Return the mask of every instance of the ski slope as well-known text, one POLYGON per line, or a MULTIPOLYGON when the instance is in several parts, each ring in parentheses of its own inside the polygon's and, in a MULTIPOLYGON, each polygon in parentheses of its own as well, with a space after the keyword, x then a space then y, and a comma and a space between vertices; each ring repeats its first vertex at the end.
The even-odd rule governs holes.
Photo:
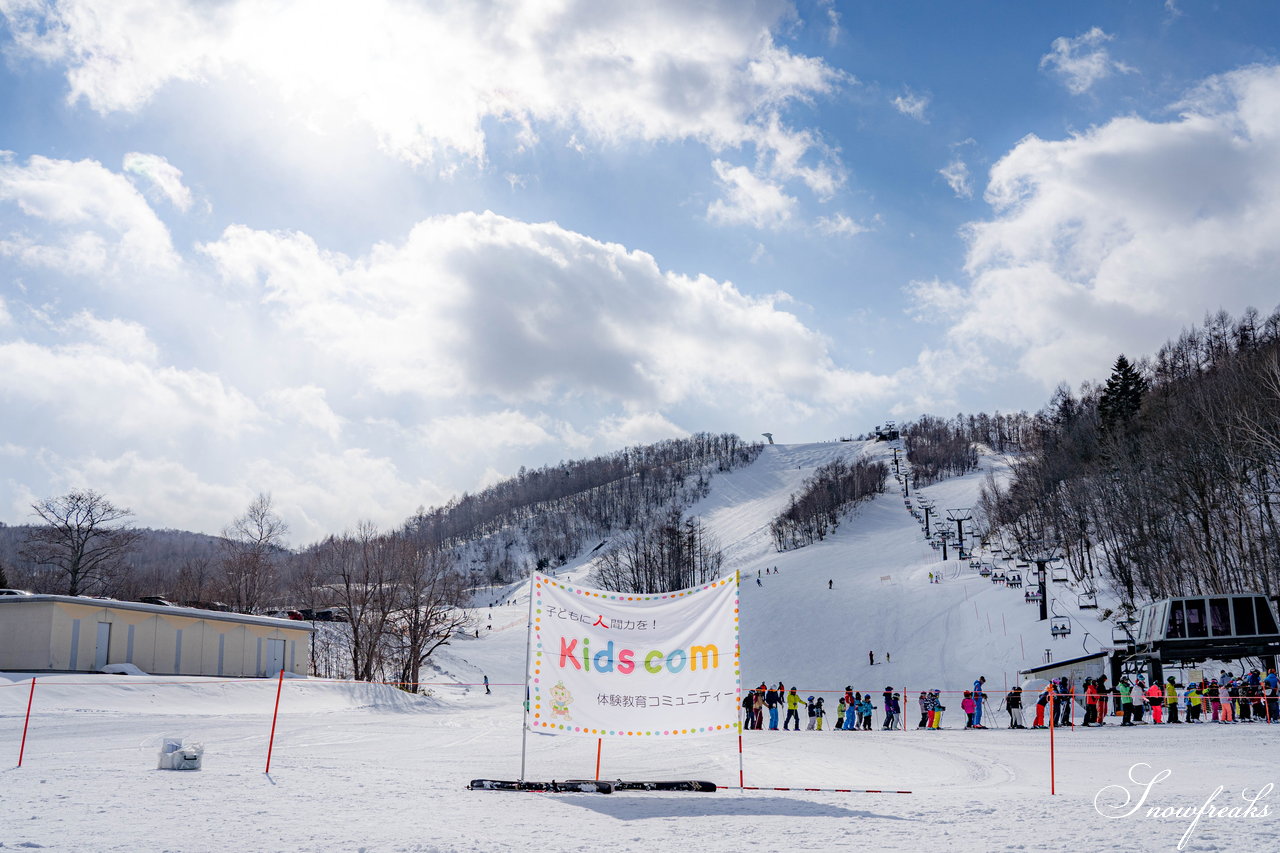
MULTIPOLYGON (((749 849, 1026 850, 1175 850, 1193 820, 1172 810, 1198 808, 1221 786, 1214 803, 1238 812, 1196 822, 1183 849, 1208 851, 1274 849, 1275 816, 1245 815, 1243 798, 1273 782, 1280 726, 1177 726, 1057 731, 1055 795, 1050 797, 1049 735, 1040 731, 963 731, 957 701, 940 731, 792 732, 744 732, 742 764, 746 786, 908 790, 911 794, 850 794, 819 791, 722 791, 715 794, 528 794, 465 791, 469 778, 517 778, 521 764, 521 718, 527 601, 519 585, 493 592, 498 605, 474 609, 480 636, 459 637, 432 659, 430 696, 411 696, 391 687, 310 679, 233 680, 94 675, 39 676, 34 694, 27 673, 0 673, 0 850, 160 850, 565 851, 697 849, 711 853, 749 849), (175 734, 205 745, 204 769, 189 774, 154 769, 160 741, 175 734), (1136 804, 1142 783, 1166 768, 1171 773, 1148 792, 1146 803, 1170 814, 1121 816, 1126 794, 1136 804), (263 773, 277 687, 281 695, 270 776, 263 773), (34 708, 22 768, 15 767, 28 699, 34 708)), ((889 456, 884 444, 835 443, 767 447, 756 464, 715 478, 709 495, 694 508, 725 547, 727 569, 742 572, 743 683, 786 681, 810 693, 854 688, 878 694, 887 684, 913 693, 925 688, 960 689, 982 673, 997 697, 1019 669, 1053 648, 1059 660, 1082 650, 1081 637, 1097 618, 1081 611, 1071 641, 1053 641, 1019 591, 994 586, 954 559, 945 562, 926 543, 896 488, 863 506, 823 543, 779 555, 772 547, 767 524, 815 467, 840 455, 889 456), (892 653, 892 663, 868 664, 867 650, 892 653)), ((528 778, 594 778, 598 756, 603 778, 699 778, 730 786, 739 782, 739 739, 732 735, 673 741, 605 741, 531 734, 525 742, 528 778)), ((924 489, 940 509, 971 506, 986 472, 1004 476, 1004 463, 986 457, 982 471, 924 489)), ((556 573, 584 581, 591 565, 583 558, 556 573)))

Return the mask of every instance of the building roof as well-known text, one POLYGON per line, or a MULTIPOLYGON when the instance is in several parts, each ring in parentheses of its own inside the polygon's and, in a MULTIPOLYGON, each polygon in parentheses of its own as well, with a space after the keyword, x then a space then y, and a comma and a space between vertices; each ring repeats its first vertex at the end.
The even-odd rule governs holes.
POLYGON ((1018 671, 1022 675, 1031 675, 1037 673, 1056 669, 1108 657, 1112 654, 1112 649, 1095 653, 1026 668, 1018 671))
POLYGON ((160 605, 87 596, 75 596, 36 594, 37 595, 0 596, 0 606, 15 606, 40 602, 57 602, 92 607, 146 612, 155 614, 213 621, 229 622, 285 629, 299 630, 314 633, 316 627, 304 621, 209 610, 190 607, 160 605))

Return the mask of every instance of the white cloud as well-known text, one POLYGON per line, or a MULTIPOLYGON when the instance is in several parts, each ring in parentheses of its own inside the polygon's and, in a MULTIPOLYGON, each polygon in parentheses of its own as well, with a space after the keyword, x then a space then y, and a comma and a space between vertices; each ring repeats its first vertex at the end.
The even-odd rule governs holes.
POLYGON ((48 267, 71 273, 117 272, 124 268, 169 268, 178 264, 167 229, 144 199, 127 179, 92 160, 70 161, 33 156, 22 166, 9 157, 0 156, 0 203, 11 202, 28 218, 25 228, 0 239, 0 255, 11 255, 27 265, 48 267))
POLYGON ((872 231, 871 227, 855 221, 842 213, 837 213, 832 217, 821 217, 816 220, 815 225, 818 231, 825 236, 854 236, 872 231))
POLYGON ((895 96, 891 102, 900 113, 921 122, 927 123, 925 113, 930 101, 930 96, 917 94, 907 90, 903 95, 895 96))
POLYGON ((907 288, 911 303, 911 311, 915 319, 928 322, 952 321, 961 317, 968 306, 963 289, 951 282, 945 282, 935 278, 927 281, 912 281, 907 288))
POLYGON ((127 439, 149 443, 178 443, 194 432, 232 439, 253 428, 261 417, 256 406, 242 394, 227 387, 220 378, 205 371, 153 366, 138 359, 138 351, 119 352, 117 348, 148 347, 144 337, 141 341, 128 325, 107 323, 83 316, 72 325, 90 330, 90 337, 107 338, 107 347, 98 342, 48 346, 21 340, 0 343, 0 401, 13 410, 35 412, 51 426, 58 424, 92 431, 92 440, 127 439))
POLYGON ((469 449, 519 447, 527 448, 552 442, 555 438, 548 430, 547 419, 531 417, 522 412, 510 409, 479 415, 463 415, 437 418, 421 429, 423 444, 436 449, 452 452, 465 451, 469 449))
POLYGON ((653 443, 667 438, 687 436, 689 433, 658 412, 640 412, 632 414, 607 418, 598 425, 598 437, 605 446, 622 447, 653 443))
POLYGON ((82 332, 108 354, 119 358, 124 361, 138 361, 153 365, 158 360, 157 346, 151 341, 145 328, 136 322, 115 318, 108 320, 100 319, 88 311, 80 311, 67 322, 67 329, 82 332))
POLYGON ((236 85, 240 80, 281 100, 284 112, 298 117, 298 130, 324 132, 359 125, 375 134, 382 148, 395 157, 448 172, 460 161, 482 164, 486 158, 488 121, 508 124, 522 146, 536 144, 542 126, 561 127, 597 144, 694 140, 714 151, 753 145, 766 161, 765 171, 781 180, 802 180, 817 192, 843 174, 833 155, 809 130, 785 128, 779 115, 790 105, 834 92, 847 78, 816 57, 797 55, 775 42, 771 32, 790 18, 790 6, 779 1, 745 6, 733 0, 694 4, 673 0, 639 3, 538 4, 459 0, 421 5, 382 0, 317 4, 308 0, 201 2, 197 0, 56 0, 47 4, 13 0, 3 5, 17 53, 65 67, 71 103, 83 101, 102 113, 140 110, 165 86, 178 80, 204 87, 236 85))
POLYGON ((306 386, 274 389, 264 394, 262 402, 263 408, 291 425, 297 425, 320 432, 333 440, 339 439, 344 421, 328 405, 325 389, 314 385, 306 386))
POLYGON ((1056 75, 1072 94, 1079 95, 1089 91, 1095 84, 1116 72, 1131 73, 1136 70, 1112 58, 1104 43, 1114 40, 1114 36, 1106 33, 1097 26, 1074 38, 1061 37, 1053 40, 1051 52, 1041 57, 1040 68, 1056 75))
POLYGON ((427 399, 486 396, 513 403, 550 404, 571 394, 641 409, 726 399, 748 407, 803 408, 814 404, 843 405, 850 387, 864 394, 883 387, 879 378, 839 370, 831 363, 826 341, 768 299, 749 298, 727 283, 661 271, 650 255, 594 240, 551 224, 533 225, 488 213, 439 217, 417 224, 402 245, 379 244, 366 257, 352 258, 322 250, 306 234, 257 232, 237 225, 203 248, 233 285, 254 291, 284 337, 298 336, 363 378, 381 393, 415 395, 427 399))
POLYGON ((947 166, 939 170, 939 174, 944 178, 957 198, 971 198, 973 194, 971 179, 968 167, 960 158, 956 157, 949 162, 947 166))
POLYGON ((780 227, 790 220, 797 202, 795 198, 789 195, 778 185, 760 178, 749 169, 741 166, 736 167, 717 159, 713 165, 726 197, 715 200, 709 206, 707 212, 708 220, 722 224, 747 225, 763 229, 780 227))
MULTIPOLYGON (((1206 311, 1223 308, 1236 314, 1251 305, 1267 311, 1276 303, 1275 271, 1280 265, 1280 67, 1253 67, 1209 80, 1181 104, 1182 115, 1165 123, 1124 116, 1084 133, 1054 142, 1028 136, 994 166, 985 196, 996 216, 970 226, 966 269, 970 277, 962 312, 950 330, 951 339, 1015 359, 1020 369, 1046 386, 1104 376, 1117 352, 1150 353, 1179 328, 1199 321, 1206 311)), ((955 311, 955 291, 927 286, 916 291, 923 309, 942 304, 955 311)))
POLYGON ((148 180, 150 184, 176 207, 184 212, 188 210, 193 202, 190 190, 182 182, 182 172, 160 155, 131 152, 124 155, 123 168, 125 172, 136 174, 148 180))

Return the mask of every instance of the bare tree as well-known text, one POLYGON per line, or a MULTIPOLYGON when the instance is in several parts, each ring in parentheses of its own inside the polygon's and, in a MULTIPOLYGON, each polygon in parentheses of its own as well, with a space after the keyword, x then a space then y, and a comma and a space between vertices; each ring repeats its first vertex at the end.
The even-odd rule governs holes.
POLYGON ((131 509, 117 507, 104 496, 92 490, 82 490, 39 501, 32 505, 33 512, 45 523, 32 528, 21 551, 23 557, 39 565, 52 567, 65 583, 66 595, 103 591, 125 571, 124 559, 140 534, 130 528, 131 509))
POLYGON ((408 537, 400 534, 389 536, 386 546, 393 555, 397 568, 397 605, 389 624, 389 657, 398 664, 398 679, 408 692, 418 692, 421 668, 436 649, 448 643, 456 633, 467 629, 473 623, 462 606, 465 593, 464 579, 454 568, 447 554, 438 549, 421 549, 408 537))
POLYGON ((250 504, 247 510, 222 531, 222 568, 227 600, 237 611, 254 612, 264 605, 266 596, 274 592, 276 560, 284 551, 288 527, 281 517, 273 511, 270 494, 260 493, 250 504))

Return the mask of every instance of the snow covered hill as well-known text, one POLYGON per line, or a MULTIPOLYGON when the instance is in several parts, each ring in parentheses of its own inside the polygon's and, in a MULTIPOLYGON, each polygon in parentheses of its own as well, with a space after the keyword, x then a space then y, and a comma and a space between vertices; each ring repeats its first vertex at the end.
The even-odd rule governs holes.
MULTIPOLYGON (((756 731, 683 740, 606 740, 529 734, 525 744, 529 779, 592 778, 598 765, 603 778, 698 778, 738 785, 740 742, 746 786, 905 791, 911 794, 842 793, 826 790, 535 795, 465 791, 469 778, 514 778, 519 774, 527 602, 519 585, 492 592, 495 605, 476 608, 480 636, 459 637, 432 659, 430 696, 411 696, 392 687, 318 680, 188 679, 109 675, 41 676, 33 693, 30 674, 0 672, 0 849, 97 851, 328 850, 397 851, 653 850, 694 846, 704 853, 735 853, 744 849, 1021 850, 1170 850, 1188 833, 1187 850, 1273 850, 1275 822, 1272 812, 1245 814, 1246 795, 1268 807, 1280 726, 1153 726, 1060 731, 1056 737, 1056 796, 1050 796, 1049 733, 1040 731, 963 731, 953 710, 943 731, 802 732, 756 731), (205 745, 204 768, 195 774, 157 771, 156 754, 163 738, 178 735, 205 745), (1192 812, 1212 797, 1237 813, 1193 823, 1192 812), (1124 816, 1146 782, 1166 769, 1140 812, 1124 816), (29 699, 34 707, 21 769, 15 766, 29 699), (271 774, 263 774, 269 736, 275 731, 271 774), (271 723, 277 688, 281 688, 278 727, 271 723)), ((826 541, 782 555, 773 550, 767 524, 815 467, 841 455, 889 456, 885 444, 835 443, 769 447, 753 466, 716 477, 710 494, 695 508, 726 548, 728 568, 740 572, 744 683, 784 680, 805 690, 959 689, 983 673, 997 697, 1019 669, 1052 647, 1060 660, 1082 650, 1086 629, 1101 637, 1093 612, 1076 612, 1072 593, 1059 608, 1077 619, 1071 641, 1054 642, 1021 591, 994 586, 963 563, 931 550, 895 488, 859 509, 826 541)), ((970 507, 987 470, 1002 476, 1004 463, 987 456, 982 471, 926 488, 939 509, 970 507)), ((557 571, 580 581, 590 572, 589 556, 557 571)))
MULTIPOLYGON (((878 692, 888 685, 910 689, 961 689, 982 674, 994 690, 1014 684, 1020 669, 1043 662, 1046 648, 1059 660, 1099 650, 1110 638, 1110 627, 1097 621, 1096 610, 1078 610, 1076 591, 1063 587, 1053 590, 1057 612, 1073 620, 1073 634, 1061 640, 1050 637, 1049 623, 1038 621, 1038 607, 1025 603, 1023 591, 995 585, 972 569, 950 548, 947 562, 925 539, 919 523, 906 507, 900 485, 891 478, 887 492, 864 504, 826 540, 793 551, 776 552, 768 525, 816 468, 838 458, 870 457, 892 463, 892 446, 876 442, 834 442, 816 444, 767 446, 755 464, 714 477, 710 494, 691 508, 724 546, 726 570, 741 572, 743 683, 780 682, 799 685, 806 694, 845 689, 878 692), (943 578, 931 585, 930 574, 943 578)), ((523 587, 506 593, 512 605, 477 609, 483 626, 481 642, 458 642, 441 657, 451 672, 486 672, 510 682, 520 681, 527 595, 523 587)), ((945 510, 972 508, 986 474, 1007 475, 1008 464, 997 456, 983 455, 980 470, 919 490, 937 505, 933 520, 947 524, 945 510)), ((590 559, 581 559, 556 574, 589 585, 590 559)))

